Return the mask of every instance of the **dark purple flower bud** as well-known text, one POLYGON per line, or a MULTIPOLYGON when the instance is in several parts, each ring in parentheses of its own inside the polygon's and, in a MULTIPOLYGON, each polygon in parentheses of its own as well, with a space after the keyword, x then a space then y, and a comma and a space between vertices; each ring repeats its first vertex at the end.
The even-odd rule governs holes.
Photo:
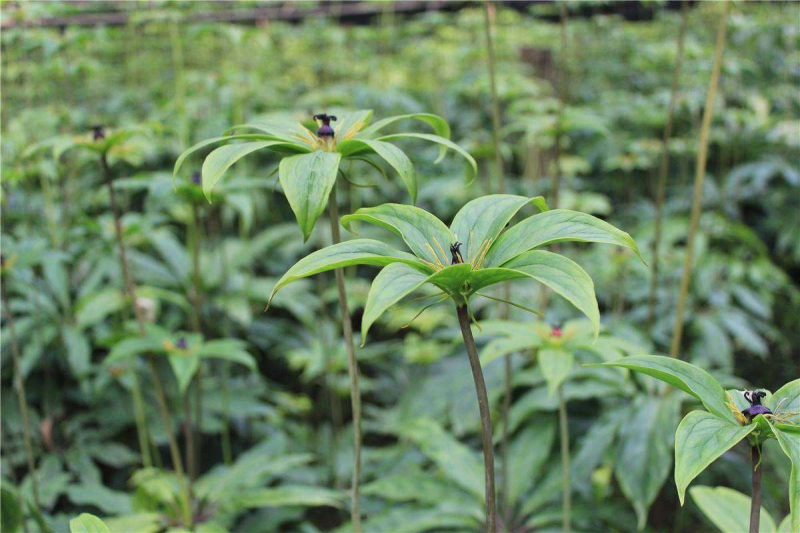
POLYGON ((453 243, 449 248, 452 255, 452 265, 464 263, 463 256, 461 255, 460 248, 462 245, 462 243, 457 241, 458 242, 453 243))
POLYGON ((93 140, 96 141, 106 138, 106 134, 104 126, 100 125, 93 125, 92 128, 93 136, 93 140))
POLYGON ((194 172, 192 175, 192 180, 193 184, 198 185, 202 184, 202 177, 200 172, 194 172))
POLYGON ((318 137, 323 138, 333 138, 335 133, 333 128, 330 125, 331 120, 337 121, 337 117, 335 116, 324 114, 320 114, 314 115, 313 119, 322 123, 319 128, 317 133, 318 137))
POLYGON ((186 350, 188 345, 187 344, 186 340, 184 337, 180 337, 182 338, 179 338, 176 344, 177 348, 182 350, 186 350))
POLYGON ((749 422, 758 415, 772 414, 772 411, 768 407, 761 405, 761 399, 766 397, 766 393, 762 391, 744 391, 743 395, 747 401, 751 404, 751 407, 744 409, 742 412, 747 418, 749 422))

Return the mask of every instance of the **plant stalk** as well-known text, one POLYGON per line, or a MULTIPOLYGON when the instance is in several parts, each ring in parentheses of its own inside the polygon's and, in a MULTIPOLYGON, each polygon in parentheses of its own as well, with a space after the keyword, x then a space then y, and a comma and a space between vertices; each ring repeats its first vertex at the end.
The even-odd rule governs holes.
POLYGON ((152 466, 152 462, 146 417, 143 398, 136 368, 131 371, 131 391, 133 402, 134 416, 137 429, 137 435, 139 443, 143 466, 147 468, 152 466))
MULTIPOLYGON (((181 456, 177 441, 172 432, 172 423, 164 388, 158 373, 156 362, 152 354, 148 354, 146 358, 149 366, 159 409, 168 439, 172 462, 183 494, 184 520, 188 527, 192 527, 191 498, 188 485, 185 478, 181 456)), ((116 200, 111 171, 105 152, 101 156, 101 163, 107 187, 109 191, 110 203, 114 218, 116 237, 120 258, 120 263, 126 292, 131 300, 139 331, 142 336, 146 335, 145 321, 142 311, 137 303, 136 290, 129 271, 120 215, 116 200)))
POLYGON ((564 533, 569 533, 571 529, 571 487, 570 464, 569 436, 568 415, 567 408, 563 393, 563 384, 560 384, 557 390, 559 419, 560 437, 560 449, 562 465, 562 489, 563 493, 562 510, 562 529, 564 533))
POLYGON ((561 144, 563 129, 564 103, 567 97, 567 77, 568 73, 567 66, 567 33, 568 13, 565 1, 560 1, 560 25, 561 51, 560 66, 558 80, 558 107, 555 138, 555 146, 554 171, 552 185, 552 207, 556 209, 559 205, 561 181, 561 144))
MULTIPOLYGON (((192 328, 197 333, 201 333, 201 300, 200 265, 200 236, 199 209, 197 203, 192 202, 191 226, 192 280, 191 298, 192 306, 192 328)), ((190 457, 187 450, 187 461, 189 461, 189 468, 190 484, 197 478, 201 453, 201 447, 203 404, 202 389, 203 362, 201 358, 194 378, 195 404, 195 425, 193 429, 190 423, 189 426, 193 440, 194 452, 190 457)))
POLYGON ((686 254, 680 288, 670 354, 674 358, 678 358, 682 339, 684 310, 691 278, 694 242, 698 227, 702 202, 702 192, 707 158, 709 133, 713 115, 713 106, 718 84, 722 61, 727 25, 729 2, 725 0, 722 4, 722 11, 719 21, 717 30, 714 61, 702 121, 697 162, 695 171, 694 194, 691 214, 690 227, 686 245, 686 254))
POLYGON ((20 408, 23 430, 23 437, 27 463, 30 477, 33 496, 33 502, 37 515, 42 513, 39 495, 39 489, 35 467, 35 461, 32 442, 32 434, 29 416, 29 408, 26 395, 25 386, 21 371, 21 360, 18 342, 16 336, 13 316, 9 302, 5 278, 0 283, 0 291, 2 295, 2 302, 6 315, 13 359, 14 375, 14 385, 20 408))
POLYGON ((457 305, 457 313, 460 327, 470 364, 475 384, 481 421, 485 477, 486 519, 487 532, 495 533, 497 525, 495 497, 495 482, 492 425, 488 397, 485 382, 477 349, 471 329, 471 322, 466 303, 457 305))
POLYGON ((749 529, 749 533, 759 533, 761 501, 761 491, 762 471, 761 464, 763 450, 760 450, 758 446, 751 446, 752 482, 751 503, 749 529))
POLYGON ((676 62, 672 81, 665 125, 663 133, 662 150, 657 180, 655 221, 653 247, 652 246, 653 262, 649 291, 647 324, 652 329, 655 317, 656 292, 658 285, 660 261, 659 251, 662 233, 663 206, 665 199, 666 180, 669 166, 669 149, 673 126, 674 110, 679 89, 685 37, 688 17, 688 0, 683 0, 682 5, 680 26, 676 44, 676 62))
MULTIPOLYGON (((495 5, 487 0, 484 4, 484 15, 487 55, 487 63, 490 82, 492 101, 491 106, 495 171, 497 179, 497 191, 500 195, 505 193, 505 178, 501 151, 500 130, 501 126, 499 97, 497 89, 496 76, 496 62, 494 45, 492 33, 492 23, 495 13, 495 5)), ((509 476, 508 459, 509 442, 508 425, 508 415, 510 410, 512 390, 511 373, 512 369, 511 360, 511 355, 507 353, 504 357, 504 392, 501 416, 503 429, 501 441, 501 507, 503 511, 504 523, 509 523, 511 511, 508 500, 508 480, 509 476)), ((502 283, 503 300, 510 301, 510 287, 508 283, 502 283)), ((509 319, 509 305, 504 303, 500 309, 502 319, 509 319)))
MULTIPOLYGON (((345 285, 344 270, 340 268, 335 270, 335 274, 340 303, 343 332, 348 359, 348 370, 350 381, 350 389, 353 424, 354 461, 353 470, 351 502, 351 519, 353 531, 357 533, 361 533, 360 498, 361 444, 362 437, 361 428, 361 404, 359 380, 359 371, 355 351, 355 347, 345 285)), ((341 242, 338 209, 335 185, 329 198, 329 211, 332 241, 334 245, 341 242)))

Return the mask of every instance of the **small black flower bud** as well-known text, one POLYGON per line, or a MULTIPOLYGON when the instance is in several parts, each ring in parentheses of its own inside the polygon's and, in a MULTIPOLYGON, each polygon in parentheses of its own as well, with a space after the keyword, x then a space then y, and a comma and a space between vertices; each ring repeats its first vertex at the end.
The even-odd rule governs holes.
POLYGON ((103 139, 107 136, 103 125, 93 125, 92 130, 93 140, 96 141, 103 139))
POLYGON ((187 343, 185 337, 180 337, 182 338, 179 338, 176 344, 177 348, 182 350, 186 350, 187 348, 187 343))
POLYGON ((452 255, 452 265, 464 263, 463 256, 461 255, 460 248, 462 245, 462 243, 457 241, 452 244, 449 248, 452 255))
POLYGON ((338 121, 336 116, 329 115, 322 113, 324 114, 318 114, 313 117, 316 120, 322 122, 322 123, 317 132, 318 137, 323 138, 333 138, 335 133, 333 128, 330 125, 331 120, 338 121))
POLYGON ((192 183, 196 185, 200 185, 202 182, 202 177, 200 172, 194 172, 192 175, 192 183))
POLYGON ((750 421, 758 415, 772 414, 772 411, 768 407, 761 405, 761 399, 766 397, 766 393, 762 391, 744 391, 744 398, 752 405, 741 412, 747 417, 748 421, 750 421))

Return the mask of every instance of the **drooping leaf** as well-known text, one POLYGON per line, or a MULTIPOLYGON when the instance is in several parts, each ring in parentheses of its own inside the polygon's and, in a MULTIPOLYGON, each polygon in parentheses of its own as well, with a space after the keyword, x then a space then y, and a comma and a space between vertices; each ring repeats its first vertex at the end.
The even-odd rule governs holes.
POLYGON ((789 495, 791 523, 792 531, 800 531, 800 427, 791 425, 772 424, 773 433, 778 441, 782 450, 791 460, 792 466, 789 483, 789 495))
POLYGON ((727 404, 727 395, 721 385, 706 371, 689 363, 671 357, 651 355, 637 355, 601 364, 605 366, 617 366, 641 372, 661 380, 690 394, 700 400, 708 411, 725 420, 736 423, 737 421, 727 404))
POLYGON ((537 347, 541 342, 541 338, 531 335, 506 337, 494 339, 487 343, 480 353, 480 357, 481 365, 484 367, 496 359, 512 353, 537 347))
POLYGON ((335 132, 335 137, 337 144, 355 137, 360 132, 366 128, 373 114, 373 110, 358 110, 339 115, 334 128, 335 132))
POLYGON ((431 275, 426 281, 444 290, 449 293, 454 294, 458 293, 468 278, 472 271, 472 265, 465 263, 448 266, 431 275))
POLYGON ((200 364, 200 359, 195 353, 170 353, 167 357, 174 374, 178 383, 181 394, 186 392, 200 364))
POLYGON ((362 336, 362 345, 366 342, 367 334, 370 327, 383 313, 393 305, 422 286, 427 279, 427 275, 403 263, 395 263, 387 266, 376 276, 371 286, 367 299, 362 320, 361 332, 362 336))
POLYGON ((539 350, 537 355, 538 365, 548 384, 549 393, 551 396, 555 393, 557 389, 570 373, 574 363, 574 355, 569 351, 560 349, 546 348, 539 350))
MULTIPOLYGON (((689 491, 693 500, 709 520, 723 533, 739 531, 744 532, 749 531, 749 522, 751 501, 750 497, 735 490, 727 487, 718 487, 696 486, 689 491)), ((760 511, 760 533, 772 533, 776 532, 775 520, 763 506, 760 511)))
POLYGON ((455 216, 451 225, 450 230, 457 240, 463 243, 461 251, 466 262, 472 262, 476 255, 486 253, 493 242, 508 223, 521 208, 528 203, 532 203, 544 211, 548 210, 543 197, 530 198, 521 196, 502 194, 495 194, 481 197, 473 200, 464 205, 455 216))
MULTIPOLYGON (((406 138, 416 138, 425 140, 439 144, 455 151, 467 160, 472 170, 473 176, 476 176, 478 171, 476 162, 472 156, 457 144, 447 139, 436 135, 419 133, 399 133, 380 137, 376 140, 383 141, 389 141, 406 138)), ((441 153, 436 162, 440 161, 442 158, 441 153)))
POLYGON ((110 533, 109 529, 104 522, 94 515, 87 513, 82 513, 77 517, 70 520, 70 533, 110 533))
POLYGON ((220 147, 211 152, 204 161, 202 168, 202 185, 203 191, 207 199, 211 202, 211 192, 213 188, 225 172, 235 163, 242 158, 251 153, 259 150, 281 144, 279 141, 259 141, 253 142, 237 143, 220 147))
POLYGON ((509 448, 509 475, 508 486, 510 502, 516 503, 525 491, 540 477, 542 468, 546 465, 551 454, 555 440, 556 426, 554 417, 542 417, 533 421, 515 437, 509 448))
POLYGON ((325 152, 318 150, 311 153, 282 158, 279 167, 279 179, 285 194, 299 224, 305 241, 310 236, 316 221, 326 208, 330 194, 336 182, 341 154, 334 152, 325 152))
POLYGON ((642 397, 632 406, 631 411, 622 423, 619 434, 619 442, 615 464, 615 475, 625 496, 633 505, 637 515, 639 530, 644 527, 650 506, 668 477, 672 459, 673 428, 678 416, 678 403, 674 396, 665 398, 657 397, 642 397))
POLYGON ((451 264, 451 257, 448 253, 449 247, 454 241, 453 235, 444 223, 425 210, 409 205, 390 203, 372 207, 358 209, 355 213, 341 217, 341 224, 350 231, 352 222, 357 221, 370 223, 384 228, 400 236, 416 256, 432 264, 442 266, 451 264))
POLYGON ((246 351, 246 343, 238 339, 216 339, 204 343, 195 353, 198 357, 205 358, 224 360, 241 364, 245 366, 252 371, 256 370, 256 363, 254 358, 246 351))
POLYGON ((237 140, 264 141, 274 141, 281 140, 276 137, 270 135, 258 134, 241 134, 237 135, 233 135, 218 137, 207 139, 196 144, 184 151, 178 158, 175 163, 173 171, 173 180, 187 158, 193 153, 205 147, 222 142, 227 142, 237 140))
POLYGON ((488 285, 504 281, 529 277, 545 285, 566 299, 587 316, 591 322, 596 336, 599 331, 599 310, 594 290, 594 285, 589 275, 574 261, 555 253, 536 250, 522 254, 502 268, 485 268, 474 271, 468 281, 474 292, 488 285))
MULTIPOLYGON (((343 148, 347 149, 351 145, 354 147, 361 146, 370 151, 373 152, 383 159, 393 168, 394 168, 404 183, 411 197, 412 204, 416 202, 418 188, 417 184, 416 173, 412 162, 404 152, 390 143, 375 140, 357 139, 346 141, 337 147, 341 152, 343 148)), ((363 150, 358 151, 360 154, 363 150)))
POLYGON ((104 320, 107 316, 120 310, 126 303, 122 294, 117 289, 107 289, 102 291, 90 293, 80 299, 76 306, 75 320, 78 327, 82 329, 93 326, 104 320))
POLYGON ((342 501, 344 497, 343 493, 321 487, 290 485, 283 485, 278 487, 258 489, 244 493, 234 500, 236 505, 243 508, 287 507, 291 506, 306 507, 332 507, 339 508, 343 507, 342 501))
POLYGON ((681 504, 684 503, 686 489, 693 479, 703 471, 715 460, 739 442, 756 428, 754 424, 743 426, 704 411, 692 411, 680 423, 675 434, 675 480, 681 504))
POLYGON ((373 137, 381 130, 390 125, 403 120, 413 119, 422 121, 430 125, 433 129, 435 134, 446 139, 450 139, 450 127, 446 121, 437 115, 426 113, 416 113, 414 114, 408 114, 389 117, 378 121, 369 126, 358 133, 357 138, 369 138, 373 137))
POLYGON ((630 248, 641 259, 636 243, 629 235, 606 222, 588 214, 564 209, 555 209, 534 215, 513 226, 496 240, 486 256, 485 263, 487 267, 502 266, 524 252, 548 244, 568 241, 606 243, 630 248))
POLYGON ((23 509, 18 491, 10 486, 10 483, 4 480, 0 488, 0 524, 3 532, 14 533, 21 531, 24 517, 23 509))
POLYGON ((403 262, 423 272, 432 273, 432 271, 414 256, 397 250, 379 241, 368 239, 355 239, 324 248, 305 257, 299 261, 286 272, 275 285, 271 292, 269 299, 273 298, 276 292, 286 285, 296 280, 338 268, 355 265, 362 265, 385 266, 392 263, 403 262))
POLYGON ((315 134, 292 117, 286 116, 270 116, 270 117, 253 120, 247 123, 237 125, 230 128, 225 134, 229 134, 237 130, 255 130, 281 141, 289 145, 295 145, 294 148, 298 151, 312 151, 316 145, 317 138, 315 134))
POLYGON ((84 333, 73 326, 67 325, 62 328, 62 335, 67 351, 67 360, 73 376, 80 378, 86 375, 90 371, 91 357, 91 348, 89 342, 84 333))
POLYGON ((69 308, 69 277, 66 269, 61 260, 52 257, 43 261, 42 268, 44 276, 51 290, 58 300, 61 306, 65 310, 69 308))
POLYGON ((116 343, 109 354, 105 359, 103 365, 111 365, 135 356, 150 352, 159 353, 164 351, 163 344, 157 339, 146 337, 135 337, 124 339, 116 343))

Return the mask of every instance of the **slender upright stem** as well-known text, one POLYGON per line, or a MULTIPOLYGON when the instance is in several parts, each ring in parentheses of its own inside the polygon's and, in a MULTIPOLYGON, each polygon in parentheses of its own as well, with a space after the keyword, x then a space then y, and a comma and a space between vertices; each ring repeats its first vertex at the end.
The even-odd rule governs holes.
POLYGON ((762 472, 761 463, 763 450, 756 446, 751 446, 752 482, 751 503, 749 529, 749 533, 759 533, 759 529, 761 502, 761 488, 762 472))
POLYGON ((475 384, 481 421, 483 453, 484 459, 486 506, 486 520, 487 532, 495 533, 497 525, 495 498, 495 482, 492 425, 488 397, 484 378, 476 345, 472 333, 469 312, 465 304, 457 305, 457 313, 460 327, 470 364, 475 384))
POLYGON ((37 514, 41 514, 41 508, 39 494, 39 489, 35 467, 35 461, 32 442, 32 434, 29 416, 29 408, 27 400, 24 381, 22 377, 20 352, 15 331, 14 320, 8 297, 5 278, 0 283, 0 291, 2 295, 2 303, 5 311, 8 328, 8 333, 11 343, 11 350, 13 359, 14 375, 14 386, 19 403, 22 420, 24 445, 32 490, 34 507, 37 514))
POLYGON ((184 420, 183 427, 185 451, 188 472, 188 488, 189 494, 193 494, 193 483, 194 479, 192 475, 192 470, 196 463, 194 434, 192 430, 192 420, 191 403, 189 397, 191 388, 187 388, 182 395, 182 405, 184 413, 184 420))
POLYGON ((669 165, 669 148, 673 125, 674 110, 679 88, 685 37, 688 15, 688 0, 684 0, 682 4, 681 19, 676 46, 676 61, 672 81, 665 125, 663 133, 662 150, 657 180, 655 221, 652 251, 653 259, 652 273, 650 283, 648 305, 648 326, 652 327, 655 316, 656 293, 658 285, 660 258, 659 254, 662 231, 663 206, 665 198, 666 181, 669 165))
MULTIPOLYGON (((172 432, 172 423, 165 391, 159 375, 155 359, 151 353, 146 357, 150 370, 157 402, 168 440, 173 466, 181 486, 183 495, 184 519, 186 525, 192 527, 192 518, 189 488, 186 482, 180 451, 177 440, 172 432)), ((116 200, 111 171, 105 153, 102 153, 101 160, 104 176, 109 193, 111 207, 114 218, 116 237, 120 258, 120 263, 125 289, 131 301, 139 330, 142 336, 146 336, 145 320, 140 307, 137 303, 135 286, 130 275, 124 241, 122 224, 116 200)))
POLYGON ((179 137, 182 150, 189 145, 189 130, 186 112, 186 87, 184 71, 183 46, 181 40, 179 22, 173 19, 170 23, 169 29, 175 84, 175 101, 179 124, 179 137))
POLYGON ((554 170, 552 185, 551 204, 553 208, 557 208, 559 204, 561 183, 561 146, 563 127, 564 103, 567 97, 567 77, 568 73, 567 62, 567 33, 568 13, 565 1, 560 1, 560 24, 561 52, 559 73, 558 80, 558 109, 556 122, 554 170))
MULTIPOLYGON (((221 444, 223 459, 226 465, 232 464, 232 449, 230 435, 230 396, 229 392, 230 364, 228 361, 220 361, 221 373, 221 380, 220 384, 222 407, 222 421, 221 444)), ((220 222, 221 214, 218 212, 208 218, 211 224, 211 229, 218 241, 216 247, 219 252, 220 269, 222 276, 223 284, 227 280, 229 271, 227 257, 225 253, 221 220, 220 222)), ((230 323, 228 317, 224 316, 222 321, 223 335, 228 338, 230 330, 230 323)))
MULTIPOLYGON (((492 33, 492 23, 495 13, 495 5, 487 0, 484 4, 484 14, 488 68, 492 100, 491 106, 495 169, 497 188, 499 194, 505 194, 505 180, 501 150, 500 131, 501 126, 499 98, 496 80, 496 65, 495 52, 492 33)), ((508 461, 509 440, 508 427, 508 414, 510 410, 512 390, 511 373, 511 355, 507 354, 504 358, 504 393, 501 418, 503 429, 501 443, 501 505, 505 523, 509 523, 511 510, 508 500, 508 480, 509 476, 508 461)), ((503 283, 502 288, 504 301, 510 300, 510 287, 508 283, 503 283)), ((509 319, 509 304, 501 304, 501 318, 509 319)))
POLYGON ((713 115, 713 107, 720 73, 726 33, 729 2, 725 0, 722 4, 722 12, 718 23, 714 61, 705 105, 695 172, 694 193, 689 232, 686 244, 686 254, 680 288, 670 353, 671 357, 678 358, 681 344, 683 328, 683 315, 691 277, 694 243, 699 221, 702 202, 702 192, 707 158, 709 133, 713 115))
MULTIPOLYGON (((191 291, 192 311, 192 328, 197 333, 201 333, 201 294, 200 271, 200 237, 199 208, 196 202, 192 202, 192 208, 190 230, 192 261, 192 287, 191 291)), ((195 423, 194 430, 187 420, 193 441, 193 453, 190 457, 187 450, 187 459, 189 466, 190 483, 196 479, 198 474, 198 465, 201 455, 201 445, 203 404, 202 391, 203 361, 201 360, 194 378, 195 406, 195 423)))
POLYGON ((567 408, 563 393, 563 385, 559 385, 557 390, 560 434, 560 449, 562 465, 562 489, 563 493, 562 510, 562 529, 564 533, 568 533, 571 529, 571 487, 570 464, 569 436, 568 415, 567 408))
POLYGON ((137 372, 134 368, 131 372, 131 390, 133 402, 134 416, 137 430, 137 434, 143 466, 147 468, 152 466, 152 462, 146 417, 143 398, 137 372))
MULTIPOLYGON (((354 462, 353 469, 351 515, 352 526, 355 533, 361 533, 360 498, 361 444, 361 404, 358 366, 355 351, 351 320, 349 312, 343 269, 336 269, 335 275, 339 295, 343 332, 348 359, 348 366, 353 423, 354 462)), ((337 245, 341 240, 336 192, 335 186, 329 200, 329 214, 330 218, 332 242, 337 245)))

